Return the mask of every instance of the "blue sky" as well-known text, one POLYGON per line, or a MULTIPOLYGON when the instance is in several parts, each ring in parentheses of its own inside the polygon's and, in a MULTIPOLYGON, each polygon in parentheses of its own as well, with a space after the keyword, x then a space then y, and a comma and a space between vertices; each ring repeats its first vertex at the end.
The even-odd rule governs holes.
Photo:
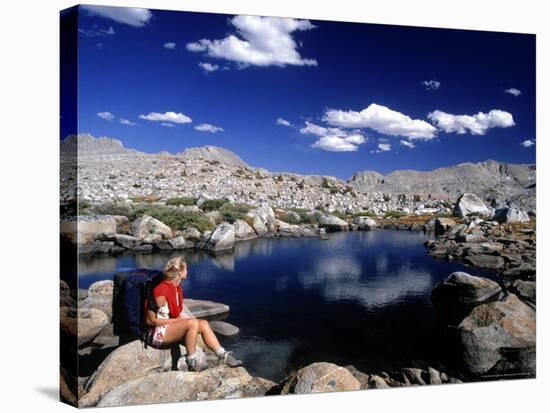
POLYGON ((119 139, 128 147, 151 153, 164 150, 176 153, 193 146, 216 145, 232 150, 250 164, 276 171, 334 175, 347 180, 354 171, 370 169, 385 173, 398 169, 428 170, 463 162, 491 159, 519 163, 535 163, 535 39, 533 35, 316 21, 138 9, 79 7, 78 104, 79 132, 119 139))

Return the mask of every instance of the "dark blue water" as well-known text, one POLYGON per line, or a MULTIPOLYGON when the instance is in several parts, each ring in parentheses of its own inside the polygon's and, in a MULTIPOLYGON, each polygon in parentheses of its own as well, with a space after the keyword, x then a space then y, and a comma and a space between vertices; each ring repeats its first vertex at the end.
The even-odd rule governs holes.
MULTIPOLYGON (((328 241, 315 238, 289 239, 260 239, 237 244, 234 253, 214 257, 198 251, 182 252, 188 263, 189 275, 184 284, 184 297, 217 301, 228 304, 231 310, 227 320, 242 329, 239 336, 221 339, 223 345, 245 361, 245 366, 250 372, 276 381, 282 379, 292 370, 315 361, 329 361, 344 365, 351 364, 365 371, 396 366, 416 359, 452 362, 454 349, 449 345, 447 324, 434 309, 429 296, 433 287, 454 271, 463 270, 471 274, 493 277, 491 273, 454 263, 434 259, 427 255, 423 243, 431 236, 421 232, 381 230, 370 232, 330 233, 328 241)), ((161 269, 168 258, 177 254, 157 253, 114 257, 80 257, 79 288, 87 288, 95 281, 112 278, 114 272, 141 267, 161 269)))

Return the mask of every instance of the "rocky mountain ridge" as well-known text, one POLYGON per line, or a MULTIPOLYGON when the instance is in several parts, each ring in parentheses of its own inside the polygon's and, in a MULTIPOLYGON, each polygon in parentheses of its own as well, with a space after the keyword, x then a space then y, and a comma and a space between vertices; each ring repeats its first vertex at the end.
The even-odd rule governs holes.
POLYGON ((477 163, 464 163, 453 166, 440 168, 431 171, 399 170, 383 175, 375 171, 364 171, 356 172, 348 182, 351 186, 360 191, 366 192, 409 193, 424 195, 430 194, 434 197, 441 198, 456 199, 460 194, 468 192, 475 193, 487 201, 495 200, 496 204, 512 201, 525 206, 530 209, 535 208, 536 176, 536 166, 532 164, 514 164, 490 160, 477 163))
POLYGON ((100 202, 149 197, 164 199, 185 196, 211 198, 231 197, 236 202, 259 206, 266 203, 274 207, 357 211, 368 210, 376 214, 392 211, 427 213, 443 212, 443 204, 466 192, 476 193, 488 203, 492 201, 495 207, 511 201, 528 210, 535 210, 536 174, 535 165, 510 164, 491 160, 479 163, 466 163, 427 172, 407 170, 395 171, 385 176, 375 171, 356 172, 348 182, 331 176, 306 175, 284 172, 271 172, 265 169, 251 167, 236 154, 224 148, 213 146, 190 148, 176 154, 165 152, 149 154, 126 148, 120 141, 104 137, 96 138, 88 134, 68 136, 61 144, 61 162, 67 173, 62 173, 62 197, 66 200, 75 198, 77 190, 81 199, 100 202), (74 165, 77 149, 79 170, 78 179, 70 172, 74 165))

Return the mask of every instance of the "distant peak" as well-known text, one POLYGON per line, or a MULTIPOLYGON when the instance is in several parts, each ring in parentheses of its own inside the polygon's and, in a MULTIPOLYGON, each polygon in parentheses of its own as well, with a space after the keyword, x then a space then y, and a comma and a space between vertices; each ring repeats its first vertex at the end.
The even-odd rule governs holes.
POLYGON ((122 141, 104 136, 96 138, 91 133, 81 133, 67 136, 66 138, 61 141, 61 152, 71 152, 76 153, 80 156, 107 155, 116 154, 134 154, 139 152, 124 147, 122 141))
POLYGON ((211 145, 204 145, 206 146, 188 148, 183 151, 179 155, 185 158, 193 159, 202 158, 211 161, 216 161, 227 164, 241 166, 245 167, 249 165, 233 152, 225 148, 211 145))

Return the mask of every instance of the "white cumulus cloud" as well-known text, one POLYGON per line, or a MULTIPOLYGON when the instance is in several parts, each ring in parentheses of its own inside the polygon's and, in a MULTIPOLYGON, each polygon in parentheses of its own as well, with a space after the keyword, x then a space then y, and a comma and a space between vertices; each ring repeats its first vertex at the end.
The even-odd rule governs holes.
POLYGON ((115 35, 115 30, 112 28, 114 27, 104 28, 96 26, 92 26, 94 27, 86 29, 80 28, 77 31, 87 37, 104 37, 108 36, 115 35))
POLYGON ((113 121, 116 117, 110 112, 101 112, 97 113, 97 116, 101 118, 109 121, 113 121))
POLYGON ((440 87, 441 83, 441 82, 438 81, 433 79, 432 80, 422 81, 422 85, 427 89, 425 90, 436 90, 440 87))
POLYGON ((473 135, 484 135, 488 129, 496 127, 507 128, 515 125, 512 115, 506 111, 498 110, 492 110, 487 113, 479 112, 474 115, 456 115, 447 113, 439 110, 435 110, 428 115, 428 117, 438 129, 442 130, 447 133, 456 133, 461 134, 470 133, 473 135))
POLYGON ((141 114, 138 118, 151 121, 156 121, 168 123, 168 122, 173 123, 180 124, 191 123, 193 119, 183 114, 170 111, 164 113, 152 112, 146 115, 141 114))
POLYGON ((206 123, 202 123, 194 127, 194 129, 195 129, 202 132, 206 132, 215 133, 224 131, 224 129, 220 127, 206 123))
POLYGON ((517 97, 522 94, 521 90, 520 90, 516 88, 509 88, 504 90, 505 93, 510 94, 516 97, 517 97))
POLYGON ((350 110, 346 111, 334 109, 330 109, 326 111, 322 120, 331 125, 346 128, 370 128, 382 134, 393 136, 403 136, 412 139, 429 140, 435 138, 437 130, 434 126, 425 121, 418 119, 413 119, 408 116, 384 106, 373 103, 359 112, 350 110))
POLYGON ((152 14, 150 10, 141 8, 121 7, 100 6, 94 5, 84 5, 79 6, 90 15, 101 17, 113 20, 119 23, 128 25, 139 28, 139 27, 143 27, 148 24, 149 20, 152 18, 152 14))
POLYGON ((219 65, 209 63, 201 62, 198 65, 206 72, 212 72, 218 70, 219 70, 219 65))
POLYGON ((400 144, 405 146, 411 149, 412 149, 416 148, 415 144, 412 142, 405 140, 400 140, 400 144))
POLYGON ((350 132, 337 128, 326 128, 307 121, 306 126, 300 129, 300 134, 308 134, 316 136, 320 138, 310 146, 327 151, 338 152, 344 152, 357 151, 359 145, 365 143, 367 139, 360 133, 354 130, 350 132))
POLYGON ((161 126, 171 128, 175 127, 175 125, 173 123, 161 122, 161 126))
POLYGON ((167 42, 163 44, 163 47, 167 49, 176 49, 176 43, 174 42, 167 42))
POLYGON ((383 152, 390 151, 391 149, 391 144, 387 143, 382 143, 378 144, 378 149, 383 152))
POLYGON ((291 123, 285 119, 281 118, 278 118, 276 121, 276 125, 285 126, 291 127, 291 123))
POLYGON ((520 143, 520 145, 526 148, 528 148, 535 145, 535 140, 530 139, 526 139, 520 143))
POLYGON ((307 20, 300 20, 289 18, 250 16, 236 16, 229 21, 236 28, 236 33, 230 34, 225 38, 216 40, 202 39, 196 42, 188 43, 186 47, 190 52, 202 52, 210 57, 228 60, 236 63, 243 68, 250 65, 267 67, 268 66, 278 66, 283 67, 287 65, 308 66, 316 66, 318 62, 314 59, 303 58, 298 51, 298 45, 292 36, 292 32, 310 30, 316 27, 307 20))
POLYGON ((346 138, 328 135, 329 136, 323 136, 310 146, 327 151, 336 152, 350 152, 357 151, 358 147, 357 145, 364 142, 364 138, 358 136, 356 137, 352 135, 346 138))
POLYGON ((124 125, 131 126, 135 126, 136 124, 136 123, 131 121, 127 119, 121 118, 119 118, 119 122, 124 125))

